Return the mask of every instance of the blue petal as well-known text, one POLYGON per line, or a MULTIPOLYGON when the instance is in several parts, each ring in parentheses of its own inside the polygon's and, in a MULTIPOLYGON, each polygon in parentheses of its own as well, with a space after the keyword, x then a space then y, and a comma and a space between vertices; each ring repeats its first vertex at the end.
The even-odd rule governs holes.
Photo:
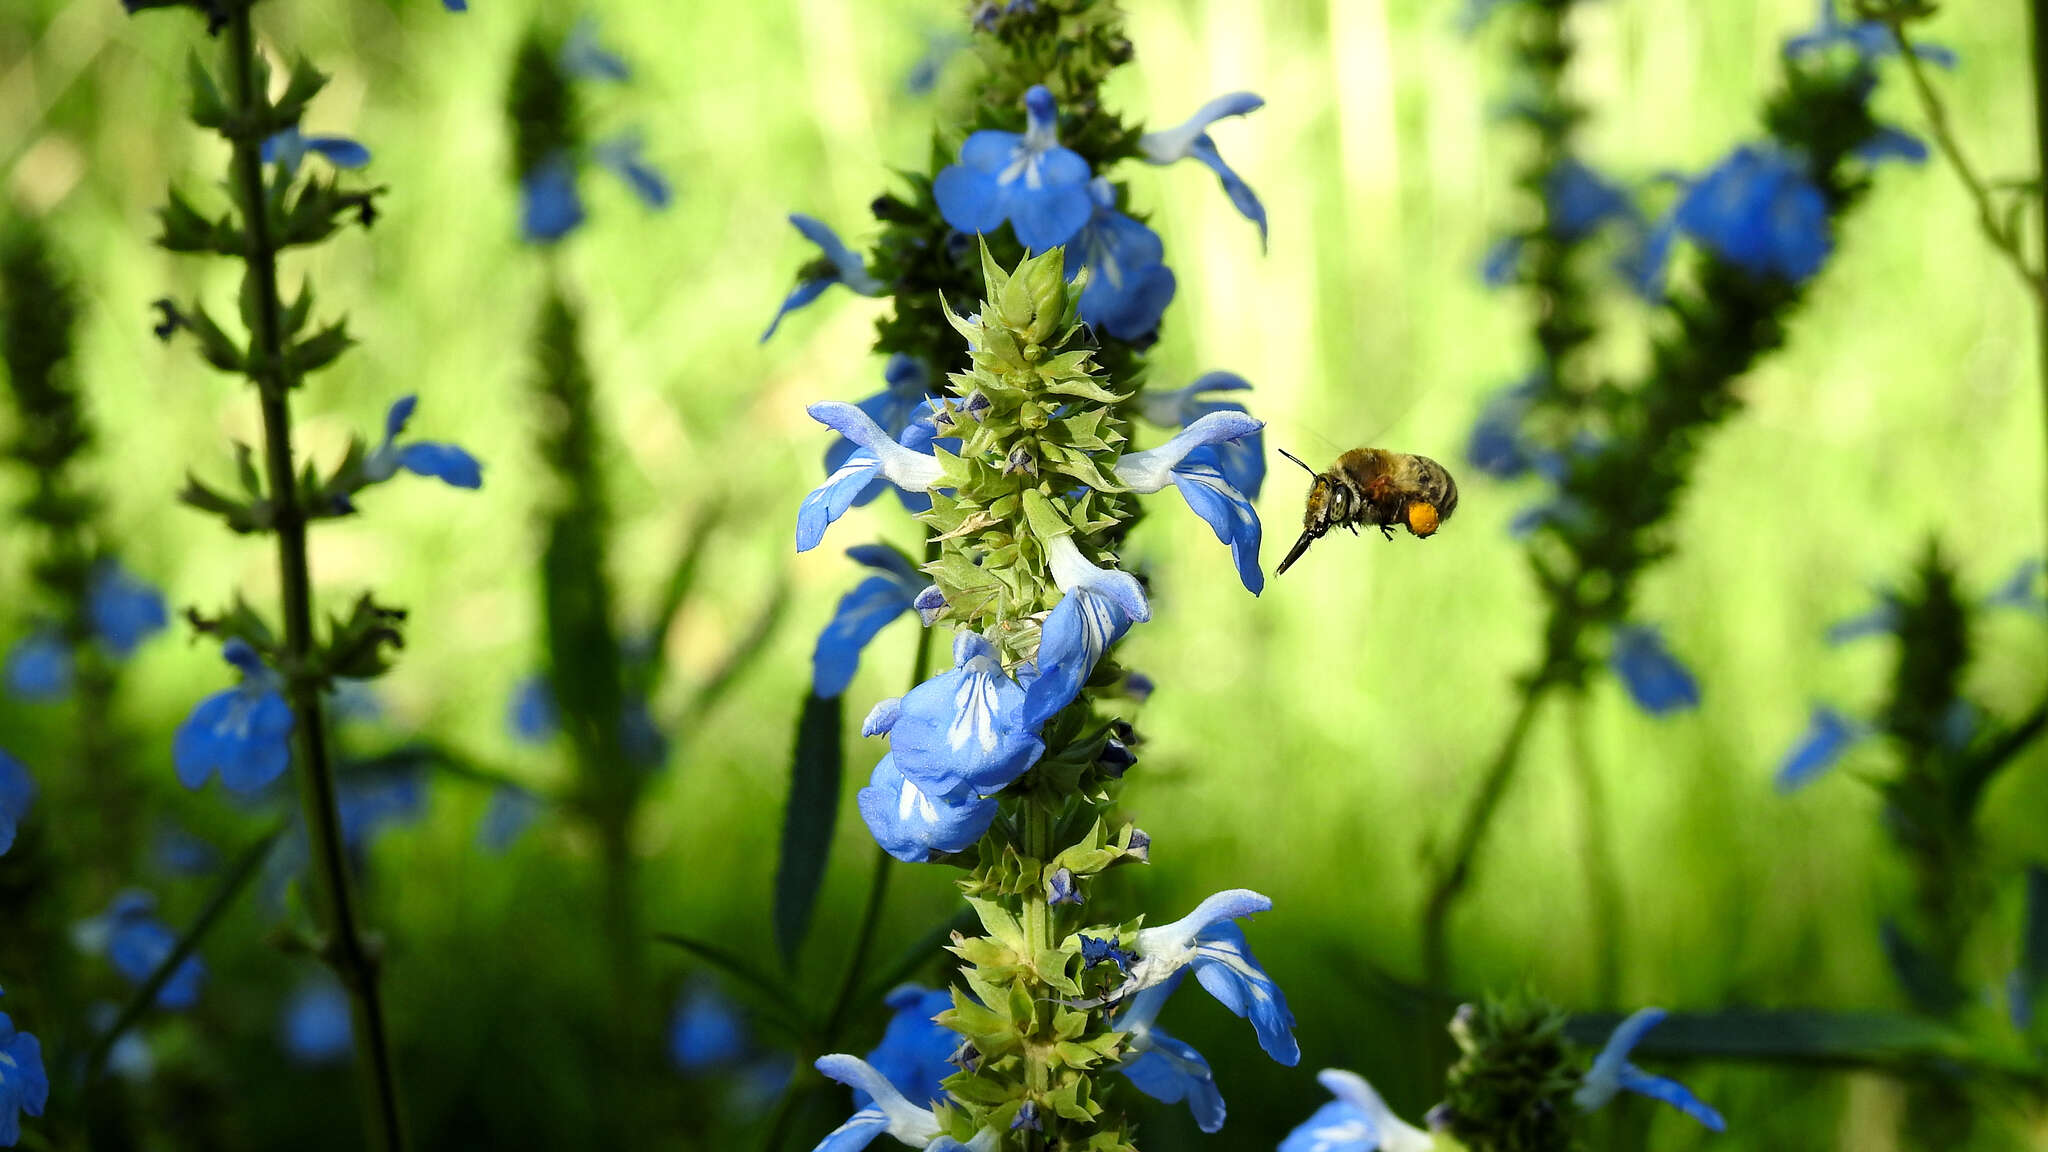
POLYGON ((658 209, 666 206, 671 196, 669 185, 661 174, 645 162, 642 156, 644 141, 638 132, 629 132, 598 144, 593 151, 594 159, 602 166, 618 175, 646 205, 658 209))
POLYGON ((1596 1059, 1596 1064, 1618 1065, 1624 1062, 1645 1035, 1665 1019, 1669 1013, 1660 1008, 1645 1008, 1637 1011, 1622 1021, 1610 1035, 1596 1059))
POLYGON ((2048 601, 2036 590, 2042 573, 2047 566, 2040 558, 2031 558, 2020 563, 2009 577, 1996 589, 1985 597, 1984 603, 1987 607, 2016 608, 2036 613, 2048 612, 2048 601))
POLYGON ((561 49, 559 61, 564 71, 573 77, 621 82, 630 80, 630 70, 622 58, 602 47, 598 42, 596 22, 588 16, 576 22, 561 49))
POLYGON ((1635 625, 1624 625, 1616 629, 1610 664, 1636 703, 1653 716, 1694 708, 1701 701, 1698 685, 1692 674, 1668 651, 1656 629, 1635 625))
POLYGON ((1172 472, 1174 483, 1193 511, 1211 526, 1219 541, 1230 546, 1240 579, 1246 589, 1256 595, 1263 591, 1264 579, 1259 562, 1262 528, 1255 510, 1247 499, 1231 486, 1218 465, 1219 458, 1212 447, 1205 446, 1192 451, 1172 472))
POLYGON ((228 790, 247 794, 267 786, 288 768, 290 760, 289 738, 293 727, 293 714, 279 693, 269 690, 253 691, 246 685, 213 694, 200 702, 174 736, 174 763, 180 782, 188 788, 199 789, 216 770, 228 790))
POLYGON ((1624 191, 1608 182, 1579 160, 1566 159, 1551 175, 1547 182, 1546 202, 1554 229, 1569 240, 1588 236, 1610 220, 1631 218, 1634 214, 1634 206, 1624 191))
POLYGON ((1927 145, 1915 135, 1902 129, 1887 126, 1880 128, 1877 134, 1856 149, 1856 155, 1865 162, 1875 163, 1888 159, 1896 159, 1914 165, 1923 164, 1930 157, 1927 145))
POLYGON ((1000 791, 1037 761, 1045 747, 1036 734, 1037 723, 1026 719, 1026 691, 1002 671, 992 657, 981 657, 929 679, 906 693, 889 736, 895 768, 927 794, 958 799, 1000 791))
POLYGON ((1305 1122, 1293 1130, 1278 1147, 1278 1152, 1376 1152, 1379 1146, 1379 1134, 1370 1119, 1361 1110, 1341 1101, 1333 1101, 1323 1105, 1305 1122))
POLYGON ((401 434, 409 423, 416 411, 418 399, 416 394, 407 394, 394 401, 388 410, 385 420, 384 442, 389 445, 401 434))
POLYGON ((850 546, 846 551, 847 557, 862 565, 892 576, 906 587, 908 594, 913 596, 924 587, 926 581, 906 557, 896 548, 880 544, 850 546))
POLYGON ((932 852, 961 852, 973 846, 990 827, 998 808, 997 800, 970 796, 954 802, 921 790, 898 771, 892 755, 885 755, 873 770, 869 784, 857 794, 857 807, 879 846, 895 858, 910 864, 928 861, 932 852))
POLYGON ((20 699, 34 701, 48 701, 62 698, 70 693, 74 664, 72 650, 55 629, 41 628, 20 639, 6 660, 5 676, 9 692, 20 699))
MULTIPOLYGON (((906 984, 890 992, 884 1001, 894 1010, 879 1045, 865 1056, 866 1061, 884 1076, 913 1104, 928 1107, 933 1103, 947 1101, 948 1095, 941 1082, 958 1070, 949 1060, 961 1043, 961 1036, 933 1019, 954 1005, 950 991, 906 984)), ((871 1099, 865 1092, 855 1089, 855 1106, 866 1107, 871 1099)))
POLYGON ((1195 1048, 1155 1028, 1149 1032, 1149 1048, 1121 1065, 1120 1069, 1141 1092, 1163 1103, 1186 1101, 1199 1129, 1205 1133, 1215 1133, 1224 1125, 1225 1105, 1208 1064, 1195 1048))
POLYGON ((559 716, 551 687, 545 677, 537 675, 524 678, 515 685, 507 718, 508 728, 514 739, 528 743, 541 743, 550 739, 559 731, 559 716))
POLYGON ((417 475, 439 479, 452 486, 467 489, 480 489, 482 481, 480 463, 463 448, 450 444, 433 442, 414 442, 401 449, 398 456, 400 466, 417 475))
POLYGON ((476 840, 478 847, 490 852, 504 852, 539 818, 546 805, 539 797, 523 789, 509 786, 500 786, 493 789, 484 814, 478 825, 476 840))
POLYGON ((126 659, 145 640, 168 625, 168 612, 162 594, 153 586, 135 577, 115 563, 107 562, 96 567, 89 591, 88 610, 95 632, 111 654, 118 659, 126 659))
POLYGON ((879 285, 874 285, 863 259, 843 242, 834 229, 820 220, 801 214, 791 214, 788 219, 801 235, 820 248, 822 253, 838 272, 841 280, 854 290, 867 295, 875 295, 879 290, 879 285))
POLYGON ((463 12, 468 10, 467 0, 442 0, 445 9, 452 12, 463 12))
POLYGON ((1190 155, 1216 173, 1228 197, 1242 215, 1256 224, 1259 230, 1263 250, 1268 242, 1267 216, 1262 204, 1249 185, 1238 176, 1221 157, 1212 141, 1205 135, 1197 140, 1190 155))
POLYGON ((801 281, 790 291, 759 340, 764 343, 774 334, 783 318, 789 313, 806 306, 815 300, 828 288, 839 281, 821 278, 801 281))
POLYGON ((834 615, 817 639, 813 657, 813 693, 822 698, 837 697, 845 692, 858 667, 861 651, 882 628, 909 610, 916 591, 897 578, 879 575, 865 579, 839 601, 834 615))
POLYGON ((745 1025, 738 1012, 709 983, 700 983, 693 986, 677 1003, 671 1016, 668 1035, 668 1048, 671 1061, 678 1069, 687 1073, 714 1071, 737 1063, 747 1052, 747 1037, 745 1025))
POLYGON ((1806 733, 1780 766, 1775 779, 1777 791, 1788 794, 1802 787, 1834 765, 1848 749, 1865 735, 1861 727, 1836 710, 1818 705, 1814 710, 1806 733))
POLYGON ((877 1137, 886 1131, 889 1125, 888 1117, 878 1109, 864 1109, 856 1113, 817 1144, 812 1152, 857 1152, 868 1147, 877 1137))
POLYGON ((1021 182, 1008 187, 1006 209, 1018 241, 1029 250, 1042 252, 1067 243, 1086 225, 1095 208, 1084 186, 1089 178, 1085 161, 1065 149, 1053 149, 1045 158, 1047 170, 1063 166, 1050 163, 1062 154, 1072 158, 1081 168, 1078 179, 1057 180, 1049 171, 1044 175, 1045 183, 1036 189, 1023 186, 1021 182))
POLYGON ((808 495, 800 505, 796 529, 796 552, 806 552, 821 543, 825 530, 846 512, 869 486, 879 481, 880 462, 870 450, 858 449, 816 489, 808 495))
POLYGON ((365 146, 351 139, 331 136, 314 136, 305 138, 305 148, 321 155, 337 168, 352 169, 364 166, 370 162, 371 154, 365 146))
POLYGON ((576 168, 566 157, 556 156, 545 160, 522 180, 522 237, 530 242, 550 243, 563 238, 584 221, 585 214, 576 185, 576 168))
POLYGON ((0 749, 0 854, 5 854, 11 847, 16 837, 20 822, 26 817, 36 795, 36 784, 25 766, 4 751, 0 749))
POLYGON ((1887 595, 1881 595, 1879 605, 1868 613, 1834 623, 1827 628, 1823 638, 1829 645, 1836 646, 1868 636, 1894 633, 1898 629, 1898 605, 1887 595))
POLYGON ((1132 621, 1127 613, 1107 597, 1086 589, 1068 592, 1044 622, 1036 661, 1038 676, 1028 691, 1024 712, 1025 723, 1035 730, 1074 700, 1108 647, 1127 632, 1132 621))
POLYGON ((1024 139, 1021 134, 1004 131, 983 130, 973 133, 963 142, 958 158, 962 166, 994 176, 1000 173, 1010 165, 1024 145, 1024 139))
POLYGON ((934 199, 946 224, 968 235, 991 233, 1000 227, 1006 217, 1005 198, 993 174, 963 164, 946 167, 934 178, 932 189, 934 199))
POLYGON ((306 1064, 321 1064, 342 1060, 353 1050, 352 1027, 349 996, 339 983, 331 979, 318 979, 299 988, 285 1006, 281 1022, 282 1042, 286 1051, 295 1061, 306 1064))
POLYGON ((1524 237, 1517 235, 1502 238, 1489 247, 1483 259, 1481 267, 1481 279, 1486 286, 1494 288, 1506 287, 1514 282, 1522 253, 1527 242, 1524 237))
POLYGON ((1715 1133, 1725 1131, 1725 1121, 1715 1110, 1700 1100, 1682 1085, 1671 1079, 1648 1074, 1632 1067, 1622 1069, 1620 1083, 1622 1089, 1670 1104, 1715 1133))
POLYGON ((1290 1067, 1299 1062, 1299 1046, 1292 1032, 1295 1022, 1284 995, 1251 954, 1241 929, 1228 919, 1203 930, 1193 965, 1197 979, 1208 992, 1233 1013, 1248 1019, 1253 1024, 1260 1046, 1277 1062, 1290 1067))

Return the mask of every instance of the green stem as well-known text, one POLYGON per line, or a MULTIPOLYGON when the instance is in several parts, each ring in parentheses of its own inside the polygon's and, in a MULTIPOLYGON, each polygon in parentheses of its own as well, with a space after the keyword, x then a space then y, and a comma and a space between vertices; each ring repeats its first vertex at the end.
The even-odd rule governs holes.
POLYGON ((1619 1003, 1621 976, 1619 947, 1622 934, 1622 906, 1614 861, 1605 789, 1591 746, 1588 699, 1582 687, 1572 692, 1568 702, 1571 761, 1580 795, 1581 819, 1580 853, 1588 889, 1589 941, 1596 958, 1596 1003, 1611 1009, 1619 1003))
POLYGON ((366 1092, 365 1106, 372 1148, 396 1152, 404 1147, 396 1078, 378 983, 377 965, 353 904, 318 680, 308 674, 315 654, 306 513, 300 504, 294 473, 287 380, 279 373, 284 351, 276 266, 277 252, 269 230, 268 203, 257 129, 267 114, 267 95, 257 88, 257 54, 248 3, 232 3, 227 49, 240 130, 232 139, 235 190, 242 205, 248 245, 245 255, 254 301, 249 373, 261 396, 269 500, 277 537, 285 627, 284 672, 296 722, 293 732, 302 807, 308 835, 316 903, 326 933, 320 952, 350 994, 358 1071, 366 1092))
POLYGON ((2048 431, 2048 0, 2031 0, 2032 60, 2035 100, 2036 155, 2043 224, 2040 239, 2041 247, 2039 273, 2028 279, 2037 292, 2037 340, 2041 361, 2044 431, 2048 431))

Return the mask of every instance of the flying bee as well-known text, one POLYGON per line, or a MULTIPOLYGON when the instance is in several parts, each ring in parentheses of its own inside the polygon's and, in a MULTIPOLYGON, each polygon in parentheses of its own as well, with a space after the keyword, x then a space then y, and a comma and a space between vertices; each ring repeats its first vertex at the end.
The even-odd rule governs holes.
POLYGON ((1459 494, 1454 480, 1443 466, 1429 457, 1369 448, 1346 451, 1329 470, 1319 473, 1283 448, 1281 453, 1313 475, 1304 513, 1304 530, 1274 574, 1283 574, 1314 542, 1335 527, 1349 527, 1355 535, 1359 524, 1377 527, 1391 540, 1394 526, 1404 524, 1415 537, 1430 537, 1456 509, 1459 494))

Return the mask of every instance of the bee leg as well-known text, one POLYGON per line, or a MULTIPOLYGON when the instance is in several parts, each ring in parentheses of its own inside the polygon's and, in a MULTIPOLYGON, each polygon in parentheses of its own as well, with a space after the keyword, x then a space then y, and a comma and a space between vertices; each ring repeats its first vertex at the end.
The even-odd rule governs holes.
POLYGON ((1355 522, 1345 525, 1352 533, 1355 538, 1358 534, 1358 529, 1355 522))
POLYGON ((1395 534, 1391 526, 1382 524, 1378 526, 1383 535, 1383 539, 1391 540, 1395 538, 1395 534))

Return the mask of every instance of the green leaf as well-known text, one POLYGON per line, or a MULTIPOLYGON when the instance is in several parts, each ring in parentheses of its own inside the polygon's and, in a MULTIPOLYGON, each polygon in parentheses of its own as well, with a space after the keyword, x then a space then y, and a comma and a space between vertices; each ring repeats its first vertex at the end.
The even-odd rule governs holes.
POLYGON ((770 980, 764 973, 764 965, 714 944, 676 933, 656 933, 656 939, 689 952, 730 977, 737 985, 751 993, 749 999, 762 1014, 793 1036, 802 1036, 811 1031, 808 1023, 795 1016, 790 992, 770 980))
POLYGON ((829 858, 842 789, 844 696, 824 698, 809 694, 803 705, 798 727, 775 882, 773 917, 777 945, 786 963, 793 960, 808 933, 829 858))
MULTIPOLYGON (((650 631, 658 651, 695 586, 702 562, 713 535, 725 516, 727 504, 720 498, 710 504, 690 527, 681 551, 665 584, 650 631)), ((667 665, 665 661, 655 660, 650 671, 651 682, 658 684, 667 665)))
POLYGON ((330 364, 356 342, 346 332, 346 320, 342 320, 293 343, 289 356, 294 374, 302 375, 316 371, 330 364))
POLYGON ((2016 973, 2019 996, 2032 1020, 2023 1020, 2037 1036, 2043 1031, 2042 1006, 2048 999, 2048 867, 2035 863, 2026 868, 2025 917, 2022 930, 2020 962, 2016 973))
POLYGON ((218 130, 228 122, 229 110, 216 83, 196 50, 188 55, 187 70, 191 97, 190 118, 197 126, 218 130))

